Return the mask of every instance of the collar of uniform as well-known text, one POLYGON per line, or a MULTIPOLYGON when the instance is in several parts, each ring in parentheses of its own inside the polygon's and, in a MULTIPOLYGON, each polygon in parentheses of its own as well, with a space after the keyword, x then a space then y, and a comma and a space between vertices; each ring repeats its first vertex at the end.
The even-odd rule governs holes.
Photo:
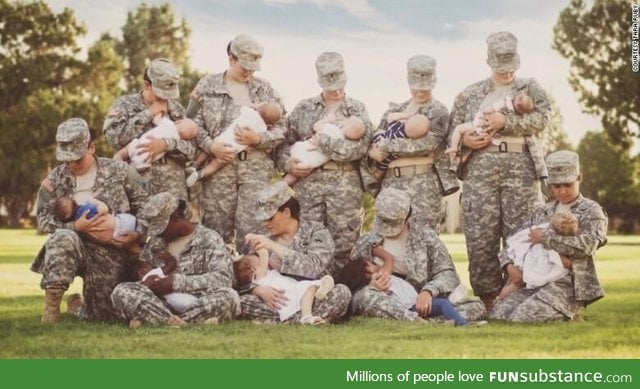
MULTIPOLYGON (((520 90, 525 88, 526 87, 528 82, 527 79, 519 78, 514 78, 514 80, 511 86, 516 90, 520 90)), ((493 85, 494 85, 492 80, 491 77, 485 80, 482 86, 483 86, 483 90, 484 94, 487 94, 493 90, 493 85)))
MULTIPOLYGON (((224 81, 227 72, 226 69, 223 73, 219 73, 213 76, 214 84, 213 91, 217 94, 226 94, 230 96, 230 94, 225 82, 224 81)), ((249 95, 253 96, 257 95, 258 91, 262 87, 262 83, 257 81, 258 80, 254 77, 251 78, 248 84, 249 90, 249 95)))
MULTIPOLYGON (((578 196, 571 206, 570 209, 574 209, 578 207, 583 203, 584 199, 583 195, 580 193, 579 192, 578 196)), ((554 206, 552 210, 553 213, 555 213, 555 211, 558 205, 559 205, 559 201, 557 200, 554 201, 554 206)))
POLYGON ((206 231, 204 226, 198 223, 195 227, 194 234, 192 239, 185 247, 182 253, 187 253, 194 247, 210 247, 210 241, 206 239, 208 235, 207 231, 206 231))
MULTIPOLYGON (((345 94, 345 96, 343 100, 343 102, 338 105, 338 108, 343 107, 347 109, 351 108, 354 106, 350 98, 345 94)), ((312 97, 312 103, 316 105, 321 105, 324 107, 325 105, 322 97, 322 93, 319 94, 319 95, 312 97)))

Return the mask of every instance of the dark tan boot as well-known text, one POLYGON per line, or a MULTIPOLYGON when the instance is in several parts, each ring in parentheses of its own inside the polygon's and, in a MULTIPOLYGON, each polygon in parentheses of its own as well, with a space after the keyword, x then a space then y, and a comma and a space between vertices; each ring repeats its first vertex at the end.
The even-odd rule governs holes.
POLYGON ((484 305, 485 305, 486 311, 488 313, 492 310, 495 304, 497 296, 497 294, 484 294, 486 295, 481 295, 479 296, 484 305))
POLYGON ((77 316, 80 312, 81 308, 82 308, 83 300, 81 295, 77 293, 76 293, 69 295, 66 300, 67 304, 67 311, 69 314, 77 316))
POLYGON ((42 316, 41 321, 45 323, 53 323, 59 321, 60 311, 60 306, 64 292, 64 289, 45 289, 44 309, 42 316))

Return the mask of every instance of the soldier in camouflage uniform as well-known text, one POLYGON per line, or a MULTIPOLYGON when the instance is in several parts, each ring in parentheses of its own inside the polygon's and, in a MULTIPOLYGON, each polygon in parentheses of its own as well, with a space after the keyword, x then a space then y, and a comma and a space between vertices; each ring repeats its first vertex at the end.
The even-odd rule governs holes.
MULTIPOLYGON (((582 178, 579 167, 579 158, 576 153, 569 151, 559 151, 548 155, 546 160, 549 173, 549 183, 555 199, 535 210, 530 221, 523 227, 528 227, 549 221, 554 214, 560 212, 572 212, 579 220, 579 233, 574 236, 561 236, 552 229, 532 229, 530 233, 531 244, 542 244, 545 249, 557 251, 563 257, 563 263, 569 270, 569 274, 558 280, 536 288, 518 289, 504 299, 498 301, 489 318, 523 322, 542 322, 558 320, 571 320, 578 314, 581 308, 603 297, 604 293, 598 280, 593 257, 597 249, 605 244, 608 221, 605 211, 595 202, 582 196, 579 189, 582 178)), ((500 254, 500 263, 513 280, 522 280, 522 271, 514 266, 505 249, 500 254)))
POLYGON ((515 72, 521 63, 516 49, 518 39, 509 32, 498 32, 487 37, 488 53, 487 62, 492 70, 492 77, 471 85, 456 97, 450 117, 450 133, 459 124, 472 121, 475 113, 495 100, 508 94, 516 95, 521 90, 533 99, 535 107, 531 113, 520 115, 509 113, 492 112, 484 115, 485 128, 493 134, 493 141, 500 141, 499 145, 494 144, 491 137, 468 133, 463 139, 464 146, 462 152, 473 151, 462 168, 461 177, 464 181, 461 203, 469 262, 470 280, 475 294, 481 297, 487 306, 491 307, 504 282, 497 255, 500 249, 501 241, 516 232, 528 219, 534 208, 542 203, 540 181, 547 173, 541 158, 531 158, 539 152, 536 137, 549 123, 550 107, 546 94, 534 79, 515 78, 515 72))
MULTIPOLYGON (((300 204, 293 196, 293 191, 282 181, 268 187, 260 193, 258 198, 259 208, 254 214, 258 220, 262 221, 271 233, 270 237, 254 234, 247 234, 247 240, 254 249, 265 248, 270 252, 270 267, 289 277, 299 280, 316 280, 327 274, 328 267, 333 258, 334 244, 328 229, 319 223, 300 219, 300 204)), ((241 318, 265 322, 279 322, 278 310, 284 296, 279 290, 265 286, 252 286, 250 294, 241 295, 242 311, 241 318)), ((336 284, 323 301, 314 300, 312 314, 323 318, 328 322, 336 322, 346 314, 352 294, 345 285, 336 284)), ((286 321, 300 322, 300 311, 286 321)))
POLYGON ((138 224, 135 232, 128 234, 121 240, 107 244, 94 242, 87 237, 92 232, 101 231, 104 218, 99 216, 89 219, 85 215, 73 222, 64 223, 56 218, 53 208, 55 201, 62 197, 71 197, 81 204, 94 197, 106 203, 109 209, 117 213, 131 213, 138 217, 148 196, 140 176, 124 163, 94 156, 95 146, 86 121, 79 118, 72 118, 59 125, 56 134, 56 159, 63 163, 52 170, 48 177, 52 191, 41 187, 38 194, 37 215, 38 224, 42 231, 51 233, 43 249, 38 255, 31 268, 42 275, 41 286, 45 291, 45 307, 42 318, 45 323, 59 320, 60 304, 64 292, 76 276, 82 277, 84 304, 79 313, 82 318, 99 321, 110 321, 116 318, 109 297, 113 289, 122 279, 127 253, 122 247, 139 242, 146 230, 143 223, 138 224))
POLYGON ((143 282, 127 282, 119 284, 112 293, 111 300, 120 317, 129 321, 130 327, 135 328, 143 323, 156 324, 181 325, 187 323, 218 323, 219 321, 232 319, 240 313, 240 304, 238 294, 231 288, 233 277, 232 258, 219 234, 212 230, 199 224, 193 224, 185 217, 186 203, 166 192, 152 196, 144 207, 142 215, 148 225, 148 234, 151 238, 145 247, 140 259, 153 263, 155 259, 169 255, 176 259, 176 269, 165 278, 153 276, 143 282), (196 297, 197 301, 179 316, 175 316, 161 297, 172 292, 188 293, 196 297))
POLYGON ((323 223, 329 230, 335 243, 335 259, 329 265, 329 273, 335 276, 340 268, 347 263, 350 251, 358 236, 363 222, 362 190, 358 170, 359 160, 364 156, 369 145, 372 133, 372 126, 369 116, 363 103, 345 95, 344 90, 347 80, 342 56, 334 52, 324 52, 316 59, 316 67, 319 83, 323 90, 322 94, 300 101, 287 118, 287 132, 280 159, 285 171, 301 179, 295 184, 296 196, 301 204, 303 212, 301 219, 323 223), (318 146, 331 160, 318 169, 305 168, 289 157, 289 149, 295 142, 308 140, 314 135, 313 124, 328 117, 333 117, 337 120, 342 120, 352 117, 358 117, 364 122, 366 133, 360 140, 336 139, 320 133, 318 146))
MULTIPOLYGON (((373 231, 362 236, 358 240, 352 252, 352 259, 362 258, 369 261, 376 261, 372 253, 374 247, 382 245, 394 258, 393 274, 404 279, 414 287, 418 293, 416 301, 416 312, 408 310, 385 292, 383 286, 389 279, 388 274, 381 274, 371 281, 380 287, 369 285, 354 294, 352 304, 354 314, 375 317, 391 318, 406 321, 417 321, 419 316, 427 315, 417 313, 429 309, 433 297, 448 297, 455 289, 460 287, 460 281, 450 256, 444 244, 433 229, 410 222, 411 208, 411 199, 406 192, 393 188, 386 188, 381 191, 376 200, 375 207, 376 211, 373 231)), ((460 315, 468 321, 477 321, 482 319, 486 312, 482 303, 476 298, 464 298, 451 301, 460 315)))
MULTIPOLYGON (((117 151, 126 146, 133 140, 155 127, 152 120, 155 115, 162 114, 175 122, 184 118, 184 108, 178 101, 179 93, 178 86, 180 75, 175 66, 166 59, 156 59, 151 62, 144 75, 143 90, 138 93, 119 97, 112 105, 105 119, 103 130, 111 147, 117 151)), ((156 161, 152 162, 151 167, 140 173, 148 180, 152 194, 168 191, 178 198, 187 200, 187 193, 185 164, 194 158, 195 148, 191 142, 183 139, 161 138, 152 140, 149 144, 138 148, 143 152, 149 152, 151 161, 158 154, 166 152, 165 156, 156 161)))
MULTIPOLYGON (((385 133, 391 121, 387 119, 390 114, 403 113, 407 115, 422 114, 430 120, 430 129, 426 135, 418 139, 403 138, 393 139, 384 139, 371 145, 370 155, 374 154, 380 162, 391 153, 397 155, 398 159, 392 162, 382 182, 382 188, 390 187, 400 189, 409 193, 412 203, 412 216, 414 225, 425 225, 438 232, 444 212, 438 174, 434 168, 434 158, 441 159, 447 138, 449 117, 447 108, 440 102, 432 98, 431 92, 436 83, 436 60, 426 55, 416 55, 409 59, 407 65, 408 81, 412 98, 401 104, 392 106, 382 117, 377 133, 385 133)), ((446 176, 457 186, 456 178, 449 171, 445 165, 438 173, 446 176)), ((443 164, 448 165, 445 159, 443 164)))
POLYGON ((229 67, 226 72, 207 76, 200 80, 192 92, 186 116, 194 119, 198 125, 197 147, 229 164, 213 176, 203 181, 203 191, 200 197, 200 204, 203 224, 219 232, 227 243, 234 241, 234 229, 236 243, 239 250, 247 232, 266 232, 251 212, 256 208, 256 194, 270 183, 275 170, 271 152, 284 138, 284 129, 283 120, 272 126, 266 131, 259 134, 248 128, 238 129, 236 133, 236 142, 249 145, 246 151, 236 154, 229 145, 214 141, 235 118, 239 116, 241 107, 263 102, 276 102, 282 105, 279 95, 266 80, 254 76, 254 71, 259 70, 263 49, 254 39, 245 35, 237 35, 227 48, 229 67))

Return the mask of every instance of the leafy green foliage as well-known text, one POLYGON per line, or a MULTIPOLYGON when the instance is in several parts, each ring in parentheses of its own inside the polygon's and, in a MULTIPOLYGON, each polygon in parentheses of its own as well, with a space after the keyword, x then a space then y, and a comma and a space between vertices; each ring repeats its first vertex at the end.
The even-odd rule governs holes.
POLYGON ((631 136, 639 136, 638 127, 640 120, 640 76, 632 72, 630 59, 631 55, 631 33, 630 29, 632 0, 595 0, 589 9, 582 0, 574 0, 561 13, 555 26, 553 48, 570 61, 571 66, 569 81, 574 90, 578 93, 582 105, 586 112, 601 115, 603 126, 612 139, 627 149, 631 144, 631 136))

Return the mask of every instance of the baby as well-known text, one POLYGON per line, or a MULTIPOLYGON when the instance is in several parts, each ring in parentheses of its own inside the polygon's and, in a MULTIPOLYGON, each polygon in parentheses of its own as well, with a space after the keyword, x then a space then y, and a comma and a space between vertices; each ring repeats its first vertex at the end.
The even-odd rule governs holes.
MULTIPOLYGON (((372 142, 372 146, 381 140, 386 139, 417 139, 426 135, 430 128, 430 121, 425 115, 405 111, 401 112, 392 112, 388 114, 386 119, 389 124, 385 131, 374 135, 372 142)), ((390 163, 398 158, 396 155, 391 154, 382 161, 375 163, 372 173, 377 180, 381 180, 385 175, 390 163)), ((369 150, 370 158, 373 151, 373 146, 369 150)))
MULTIPOLYGON (((85 214, 87 219, 91 219, 97 216, 102 216, 106 220, 99 226, 105 228, 101 231, 96 231, 88 234, 90 237, 99 242, 107 243, 119 238, 125 233, 135 231, 136 223, 136 218, 132 214, 126 213, 122 213, 114 215, 110 214, 108 207, 104 202, 93 198, 86 203, 80 205, 73 199, 69 197, 59 197, 54 204, 54 215, 61 221, 66 223, 78 220, 85 214)), ((141 246, 134 245, 127 248, 131 252, 138 255, 141 251, 141 246)))
MULTIPOLYGON (((235 137, 235 131, 239 128, 248 128, 258 133, 266 132, 268 127, 276 124, 281 118, 283 112, 281 107, 278 103, 272 102, 268 103, 260 103, 253 106, 244 106, 240 108, 240 114, 214 141, 226 144, 232 147, 237 154, 243 151, 249 146, 236 142, 235 137)), ((206 163, 202 170, 197 170, 210 156, 206 153, 199 153, 195 160, 196 169, 192 168, 190 175, 187 178, 187 186, 192 187, 198 182, 207 177, 211 176, 228 164, 215 158, 206 163)))
MULTIPOLYGON (((519 93, 515 97, 508 95, 503 98, 496 101, 484 109, 477 112, 474 116, 473 121, 460 124, 455 128, 451 138, 451 146, 444 152, 449 154, 451 170, 456 170, 459 163, 464 161, 457 160, 458 150, 462 139, 465 134, 473 132, 480 135, 488 133, 483 127, 484 121, 484 114, 496 111, 504 113, 511 112, 520 115, 532 112, 535 107, 532 98, 523 93, 519 93)), ((499 141, 495 140, 493 144, 500 145, 499 141)))
POLYGON ((154 117, 153 123, 157 126, 133 140, 126 146, 119 150, 113 158, 125 161, 130 161, 131 165, 138 171, 142 171, 149 168, 152 162, 156 161, 162 158, 165 154, 164 152, 159 154, 152 161, 148 161, 148 152, 138 153, 138 145, 145 145, 149 144, 152 138, 164 138, 190 140, 194 139, 197 133, 197 125, 193 120, 186 118, 173 123, 170 119, 159 114, 154 117))
POLYGON ((569 212, 560 212, 553 215, 550 222, 524 229, 519 231, 507 239, 506 254, 513 261, 513 265, 522 270, 523 279, 521 283, 516 283, 509 277, 497 299, 503 299, 516 290, 524 287, 531 288, 538 287, 557 280, 568 274, 569 261, 563 259, 557 251, 544 248, 542 244, 531 245, 529 241, 529 232, 531 228, 548 228, 563 236, 575 236, 579 231, 577 217, 569 212))
MULTIPOLYGON (((176 261, 171 255, 165 252, 160 258, 163 262, 163 266, 154 268, 151 263, 136 259, 132 260, 128 263, 128 275, 133 279, 144 283, 149 277, 154 276, 161 278, 166 278, 168 274, 174 271, 176 267, 176 261)), ((186 293, 170 292, 162 297, 173 312, 179 315, 184 313, 188 309, 196 303, 198 299, 194 295, 186 293)))
POLYGON ((264 249, 258 249, 255 255, 245 255, 233 264, 236 282, 236 286, 241 287, 252 283, 284 290, 287 300, 282 307, 278 310, 280 321, 285 321, 298 312, 301 312, 300 324, 318 325, 327 323, 324 319, 312 314, 312 308, 314 300, 323 300, 334 286, 333 278, 327 274, 319 280, 297 281, 290 277, 283 276, 275 270, 268 269, 269 255, 268 251, 264 249))
MULTIPOLYGON (((387 253, 392 259, 384 258, 385 265, 381 266, 375 263, 362 258, 350 262, 342 268, 336 282, 344 284, 354 293, 368 285, 372 285, 371 283, 374 276, 382 271, 386 267, 389 260, 393 261, 393 257, 387 253)), ((415 306, 418 294, 414 286, 405 280, 393 274, 389 274, 390 280, 389 289, 380 291, 389 296, 398 304, 408 310, 416 312, 415 306)), ((431 311, 427 317, 431 317, 442 316, 448 320, 452 320, 456 326, 463 326, 471 324, 476 325, 486 324, 486 322, 478 322, 470 323, 462 317, 448 298, 437 297, 432 299, 432 304, 431 311)), ((421 317, 418 321, 424 321, 421 317)))
MULTIPOLYGON (((340 121, 335 118, 335 115, 330 116, 315 123, 313 127, 315 133, 312 137, 305 141, 300 141, 295 143, 291 146, 290 153, 291 158, 297 160, 302 167, 318 168, 331 160, 325 155, 318 146, 319 138, 319 134, 325 134, 334 139, 346 139, 356 141, 360 139, 365 135, 366 129, 363 121, 358 117, 351 117, 340 121)), ((282 179, 290 186, 294 185, 299 179, 292 174, 288 174, 282 179)))

